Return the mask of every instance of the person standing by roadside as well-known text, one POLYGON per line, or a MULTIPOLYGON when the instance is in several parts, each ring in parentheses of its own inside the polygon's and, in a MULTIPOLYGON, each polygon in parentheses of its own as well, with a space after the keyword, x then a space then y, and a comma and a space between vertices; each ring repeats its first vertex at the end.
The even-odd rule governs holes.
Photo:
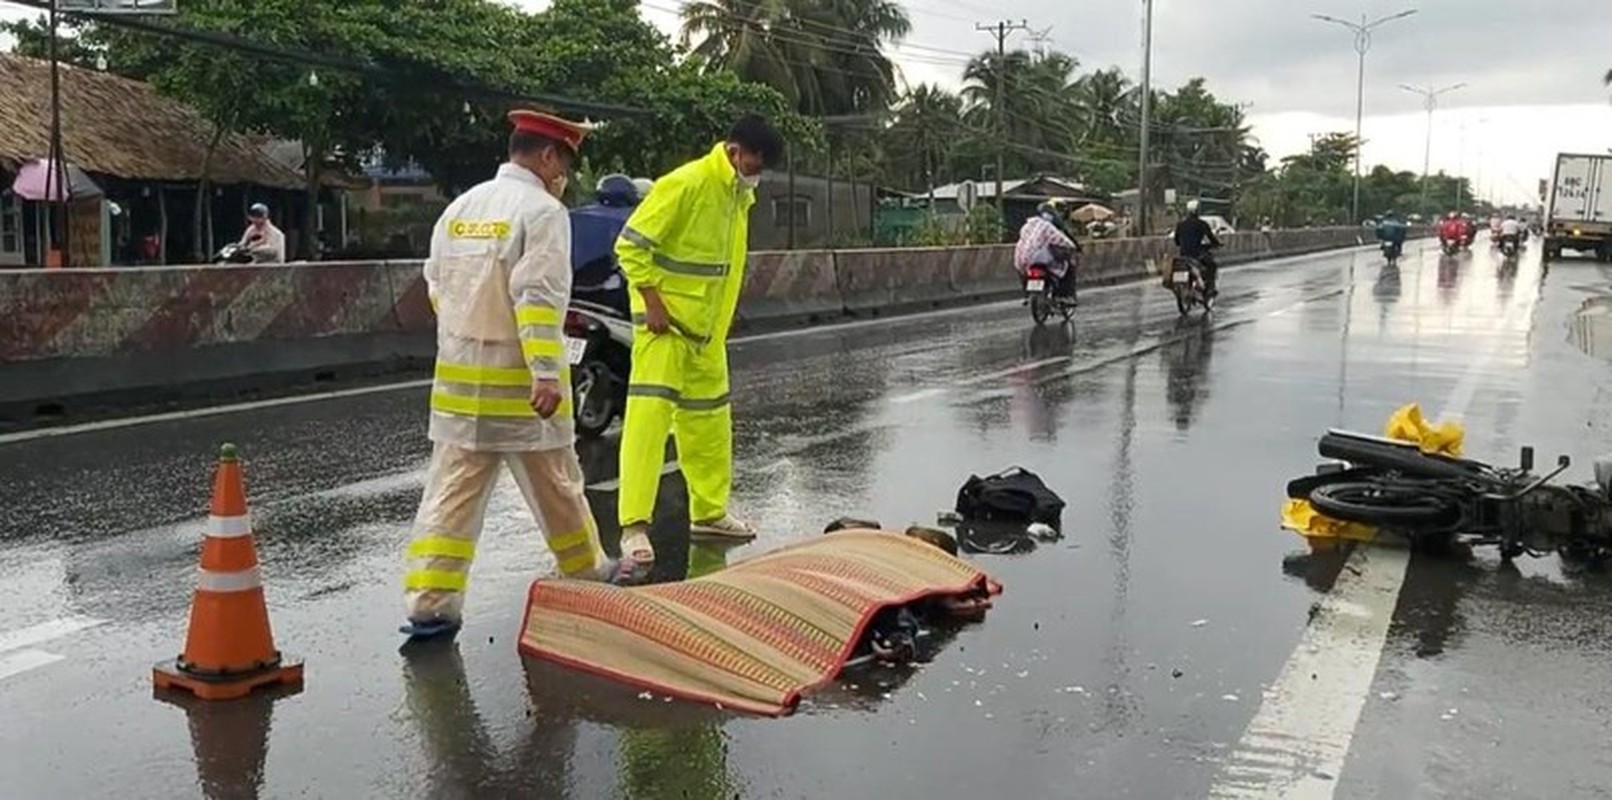
POLYGON ((776 165, 783 153, 783 139, 763 117, 746 115, 707 154, 661 177, 630 217, 615 247, 628 283, 634 330, 632 364, 621 444, 619 513, 623 558, 640 578, 655 561, 649 534, 669 434, 675 436, 679 460, 688 485, 692 533, 748 541, 756 536, 752 527, 730 515, 728 507, 732 480, 732 431, 726 342, 743 282, 748 246, 748 217, 763 170, 776 165))
POLYGON ((501 466, 507 466, 543 531, 561 573, 569 577, 611 579, 617 570, 602 551, 574 444, 569 371, 561 329, 571 287, 569 215, 560 198, 588 127, 546 114, 519 109, 508 116, 515 129, 509 138, 508 159, 495 176, 452 201, 436 224, 424 273, 437 318, 438 351, 430 403, 429 437, 435 443, 404 578, 408 621, 401 631, 417 638, 444 635, 460 628, 464 595, 485 510, 501 466))

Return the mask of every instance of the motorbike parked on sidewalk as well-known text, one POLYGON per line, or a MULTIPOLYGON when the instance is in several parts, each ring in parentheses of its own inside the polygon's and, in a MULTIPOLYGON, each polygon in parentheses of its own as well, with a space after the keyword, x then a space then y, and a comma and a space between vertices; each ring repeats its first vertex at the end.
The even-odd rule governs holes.
POLYGON ((619 416, 624 416, 630 377, 633 329, 630 313, 608 304, 573 299, 565 318, 566 354, 571 367, 575 428, 579 436, 592 439, 602 436, 619 416))
POLYGON ((1603 563, 1612 557, 1612 456, 1596 460, 1594 468, 1595 486, 1562 486, 1548 484, 1572 464, 1567 455, 1559 457, 1556 469, 1540 477, 1533 474, 1534 449, 1523 446, 1518 468, 1504 468, 1465 458, 1423 452, 1417 444, 1333 429, 1322 437, 1317 447, 1321 456, 1332 460, 1319 466, 1315 475, 1292 480, 1286 488, 1289 498, 1308 501, 1316 511, 1332 519, 1375 526, 1405 535, 1417 546, 1437 548, 1452 543, 1496 545, 1507 562, 1524 553, 1535 557, 1554 552, 1578 562, 1603 563))

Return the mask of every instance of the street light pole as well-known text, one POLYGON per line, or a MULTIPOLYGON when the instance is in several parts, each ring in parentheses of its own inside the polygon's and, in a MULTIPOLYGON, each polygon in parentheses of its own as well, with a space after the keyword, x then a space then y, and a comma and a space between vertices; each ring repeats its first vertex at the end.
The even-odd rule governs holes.
POLYGON ((1430 171, 1430 159, 1433 124, 1433 117, 1439 95, 1466 87, 1466 83, 1459 83, 1434 90, 1425 89, 1403 84, 1399 86, 1406 91, 1420 95, 1424 98, 1424 104, 1428 117, 1426 129, 1426 139, 1424 149, 1424 166, 1422 180, 1420 211, 1425 217, 1427 213, 1427 200, 1430 171))
POLYGON ((1144 0, 1144 27, 1143 60, 1141 72, 1140 105, 1139 165, 1137 218, 1135 234, 1144 235, 1149 234, 1149 207, 1148 203, 1149 175, 1151 104, 1151 41, 1153 14, 1153 0, 1144 0))
POLYGON ((1312 14, 1312 18, 1346 27, 1355 33, 1354 48, 1358 55, 1357 90, 1353 191, 1351 211, 1353 222, 1358 223, 1360 219, 1359 201, 1361 177, 1361 145, 1363 117, 1363 91, 1365 68, 1365 56, 1370 48, 1372 31, 1383 24, 1410 16, 1418 12, 1414 8, 1368 22, 1364 13, 1359 24, 1322 14, 1312 14))

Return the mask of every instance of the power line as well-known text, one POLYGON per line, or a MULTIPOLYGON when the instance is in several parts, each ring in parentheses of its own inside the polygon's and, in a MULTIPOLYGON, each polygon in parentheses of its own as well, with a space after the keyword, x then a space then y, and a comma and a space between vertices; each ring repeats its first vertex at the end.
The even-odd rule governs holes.
MULTIPOLYGON (((996 85, 997 133, 999 137, 1005 137, 1005 109, 1004 100, 1005 78, 1005 41, 1009 32, 1028 29, 1027 21, 1022 19, 1016 23, 1001 20, 993 26, 976 23, 976 31, 993 32, 997 43, 996 85)), ((995 195, 1000 210, 1002 202, 1002 187, 1003 155, 1000 148, 997 153, 995 176, 996 182, 995 195)))

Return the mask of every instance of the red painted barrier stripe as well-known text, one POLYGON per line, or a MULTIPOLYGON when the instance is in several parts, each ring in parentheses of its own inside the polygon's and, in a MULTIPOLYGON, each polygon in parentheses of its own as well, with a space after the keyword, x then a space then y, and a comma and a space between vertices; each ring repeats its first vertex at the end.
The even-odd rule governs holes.
POLYGON ((145 325, 124 340, 120 348, 123 352, 187 347, 202 343, 209 337, 203 335, 211 329, 216 316, 230 305, 246 288, 263 275, 266 268, 237 268, 215 267, 195 270, 189 274, 182 288, 159 305, 145 325))
POLYGON ((31 360, 71 354, 59 353, 53 345, 54 339, 61 331, 92 310, 103 289, 115 279, 110 273, 62 271, 30 276, 19 282, 23 287, 13 298, 13 302, 0 313, 0 362, 31 360))
POLYGON ((342 266, 315 266, 302 269, 296 277, 296 290, 291 304, 284 308, 259 336, 265 339, 280 339, 330 335, 340 331, 345 313, 351 305, 357 303, 366 289, 380 282, 374 280, 374 267, 359 265, 342 266))

